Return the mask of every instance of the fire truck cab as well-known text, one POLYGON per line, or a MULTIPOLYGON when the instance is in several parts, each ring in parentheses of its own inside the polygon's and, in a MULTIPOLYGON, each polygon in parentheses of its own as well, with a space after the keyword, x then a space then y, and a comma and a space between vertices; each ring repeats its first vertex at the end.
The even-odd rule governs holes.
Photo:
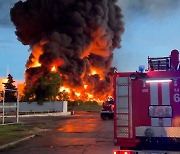
POLYGON ((168 57, 152 58, 148 57, 148 70, 145 71, 141 70, 138 72, 123 72, 115 73, 114 78, 114 100, 115 104, 114 109, 114 142, 115 146, 120 146, 120 150, 133 150, 129 152, 136 152, 140 150, 180 151, 180 80, 179 57, 179 52, 176 50, 172 50, 171 55, 168 57))

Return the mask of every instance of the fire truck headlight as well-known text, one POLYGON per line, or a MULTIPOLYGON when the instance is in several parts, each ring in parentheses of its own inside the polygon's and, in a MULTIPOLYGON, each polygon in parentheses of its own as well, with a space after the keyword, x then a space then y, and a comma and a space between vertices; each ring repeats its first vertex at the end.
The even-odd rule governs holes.
POLYGON ((145 136, 148 137, 153 137, 154 135, 154 133, 152 129, 148 128, 147 128, 144 133, 145 133, 145 136))

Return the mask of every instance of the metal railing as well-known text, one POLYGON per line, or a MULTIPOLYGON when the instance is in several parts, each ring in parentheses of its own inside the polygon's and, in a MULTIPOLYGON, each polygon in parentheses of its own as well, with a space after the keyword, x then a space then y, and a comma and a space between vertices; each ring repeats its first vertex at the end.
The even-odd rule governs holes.
POLYGON ((2 107, 2 124, 6 123, 5 122, 5 109, 10 108, 15 108, 16 110, 16 123, 19 123, 19 95, 18 90, 9 89, 5 89, 2 93, 3 93, 3 99, 2 106, 0 106, 1 109, 2 107), (17 101, 12 105, 5 105, 5 95, 6 91, 15 91, 17 95, 17 101))

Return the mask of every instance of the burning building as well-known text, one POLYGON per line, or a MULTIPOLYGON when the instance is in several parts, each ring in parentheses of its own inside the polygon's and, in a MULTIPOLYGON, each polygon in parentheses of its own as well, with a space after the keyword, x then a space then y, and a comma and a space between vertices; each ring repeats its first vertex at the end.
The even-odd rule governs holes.
POLYGON ((19 40, 25 45, 29 45, 31 52, 26 64, 25 81, 27 86, 35 87, 40 84, 38 79, 42 76, 46 76, 50 71, 58 72, 63 81, 63 87, 60 88, 60 91, 64 90, 69 93, 70 99, 95 100, 103 100, 109 95, 111 95, 112 84, 110 79, 112 68, 113 50, 118 47, 120 47, 121 35, 124 30, 124 25, 122 19, 121 9, 116 4, 118 0, 52 0, 27 0, 23 2, 19 0, 10 11, 12 21, 16 27, 16 34, 19 40))

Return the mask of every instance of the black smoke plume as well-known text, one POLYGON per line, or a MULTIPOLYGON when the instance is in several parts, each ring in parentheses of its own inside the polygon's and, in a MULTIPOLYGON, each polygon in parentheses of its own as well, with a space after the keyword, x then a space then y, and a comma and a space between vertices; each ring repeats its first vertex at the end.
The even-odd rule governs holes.
POLYGON ((13 22, 16 27, 16 34, 19 40, 25 45, 29 45, 32 51, 27 62, 26 67, 27 69, 25 73, 26 78, 26 82, 36 85, 40 76, 45 75, 50 72, 53 65, 57 67, 64 82, 64 86, 75 87, 73 88, 84 86, 82 85, 87 84, 93 95, 99 94, 103 95, 110 91, 110 80, 108 74, 111 67, 113 56, 113 49, 119 47, 120 47, 121 35, 124 30, 124 25, 122 19, 123 18, 120 7, 116 5, 117 0, 28 0, 24 2, 20 1, 16 3, 10 12, 12 22, 13 22), (42 66, 36 67, 32 66, 36 58, 41 65, 42 66), (98 73, 92 74, 93 69, 98 70, 98 73), (39 51, 35 51, 35 48, 40 48, 40 54, 39 51))

